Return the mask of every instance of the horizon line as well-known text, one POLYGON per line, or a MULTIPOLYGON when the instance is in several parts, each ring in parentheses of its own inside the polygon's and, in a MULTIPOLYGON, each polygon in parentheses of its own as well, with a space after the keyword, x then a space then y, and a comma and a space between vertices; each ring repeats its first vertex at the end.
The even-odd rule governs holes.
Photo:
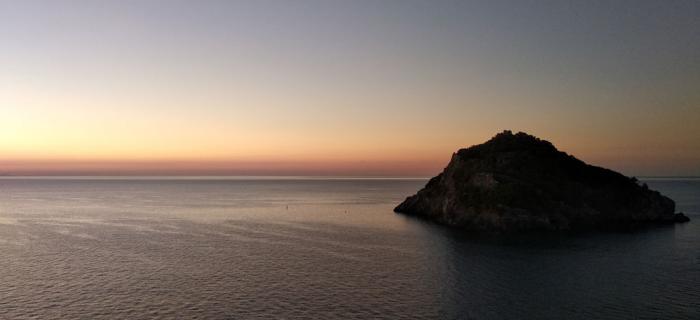
MULTIPOLYGON (((49 180, 72 179, 77 180, 86 179, 102 179, 127 180, 131 179, 138 180, 156 180, 160 179, 173 180, 279 180, 427 180, 432 178, 432 176, 392 175, 156 175, 145 174, 141 175, 111 175, 107 174, 97 175, 16 175, 0 174, 0 180, 43 179, 49 180)), ((650 175, 642 176, 627 176, 642 179, 650 179, 654 180, 673 179, 700 179, 700 176, 692 175, 660 175, 656 176, 650 175)))
POLYGON ((164 179, 214 179, 218 180, 233 179, 258 179, 262 180, 267 179, 287 179, 291 180, 298 179, 362 179, 371 180, 375 179, 398 180, 419 180, 430 179, 430 176, 374 175, 155 175, 145 174, 143 175, 0 175, 0 180, 25 179, 164 179))

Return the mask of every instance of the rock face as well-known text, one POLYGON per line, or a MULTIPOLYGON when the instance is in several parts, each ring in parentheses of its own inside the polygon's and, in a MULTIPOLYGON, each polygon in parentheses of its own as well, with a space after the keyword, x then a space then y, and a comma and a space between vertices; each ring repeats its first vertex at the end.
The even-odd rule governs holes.
POLYGON ((521 132, 516 134, 509 131, 504 131, 485 143, 460 150, 452 156, 451 161, 441 174, 431 179, 424 188, 396 207, 394 211, 428 219, 441 224, 473 230, 498 232, 548 230, 605 229, 627 228, 652 223, 670 223, 687 221, 687 217, 681 213, 675 214, 675 202, 634 179, 610 170, 586 164, 572 156, 558 150, 549 142, 521 132))

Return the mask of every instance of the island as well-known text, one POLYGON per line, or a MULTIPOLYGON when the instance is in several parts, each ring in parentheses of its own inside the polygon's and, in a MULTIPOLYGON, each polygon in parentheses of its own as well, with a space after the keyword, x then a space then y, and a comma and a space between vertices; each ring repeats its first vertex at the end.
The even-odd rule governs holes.
POLYGON ((681 213, 675 213, 675 202, 657 191, 651 190, 644 183, 611 170, 587 164, 573 156, 559 150, 550 142, 522 132, 514 134, 510 131, 503 131, 485 143, 460 150, 454 154, 444 171, 430 180, 425 187, 396 207, 395 212, 422 218, 445 225, 469 230, 495 232, 599 230, 625 229, 652 224, 666 224, 689 221, 688 217, 681 213))

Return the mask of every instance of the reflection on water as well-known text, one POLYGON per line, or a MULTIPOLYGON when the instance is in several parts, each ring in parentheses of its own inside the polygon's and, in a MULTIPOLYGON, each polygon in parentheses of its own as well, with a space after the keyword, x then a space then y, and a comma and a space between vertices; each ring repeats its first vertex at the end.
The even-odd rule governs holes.
POLYGON ((476 237, 392 213, 392 207, 424 184, 425 180, 245 180, 212 180, 0 179, 0 318, 84 318, 95 319, 152 318, 457 318, 580 318, 699 318, 700 290, 700 180, 652 180, 649 185, 671 196, 693 220, 690 224, 625 233, 563 236, 476 237))

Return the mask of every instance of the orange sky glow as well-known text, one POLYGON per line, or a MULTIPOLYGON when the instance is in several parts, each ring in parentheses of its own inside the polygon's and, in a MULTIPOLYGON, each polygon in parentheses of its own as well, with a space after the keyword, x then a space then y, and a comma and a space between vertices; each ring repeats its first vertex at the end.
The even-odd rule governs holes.
POLYGON ((98 6, 88 3, 17 1, 0 5, 0 175, 275 175, 432 176, 439 172, 457 149, 484 142, 502 130, 524 131, 553 142, 558 148, 591 163, 639 176, 700 175, 700 42, 697 37, 700 26, 693 10, 663 11, 650 1, 634 8, 612 5, 602 11, 583 3, 553 4, 544 18, 540 7, 510 8, 488 3, 381 2, 372 5, 352 2, 307 2, 295 5, 284 2, 108 2, 98 6))

